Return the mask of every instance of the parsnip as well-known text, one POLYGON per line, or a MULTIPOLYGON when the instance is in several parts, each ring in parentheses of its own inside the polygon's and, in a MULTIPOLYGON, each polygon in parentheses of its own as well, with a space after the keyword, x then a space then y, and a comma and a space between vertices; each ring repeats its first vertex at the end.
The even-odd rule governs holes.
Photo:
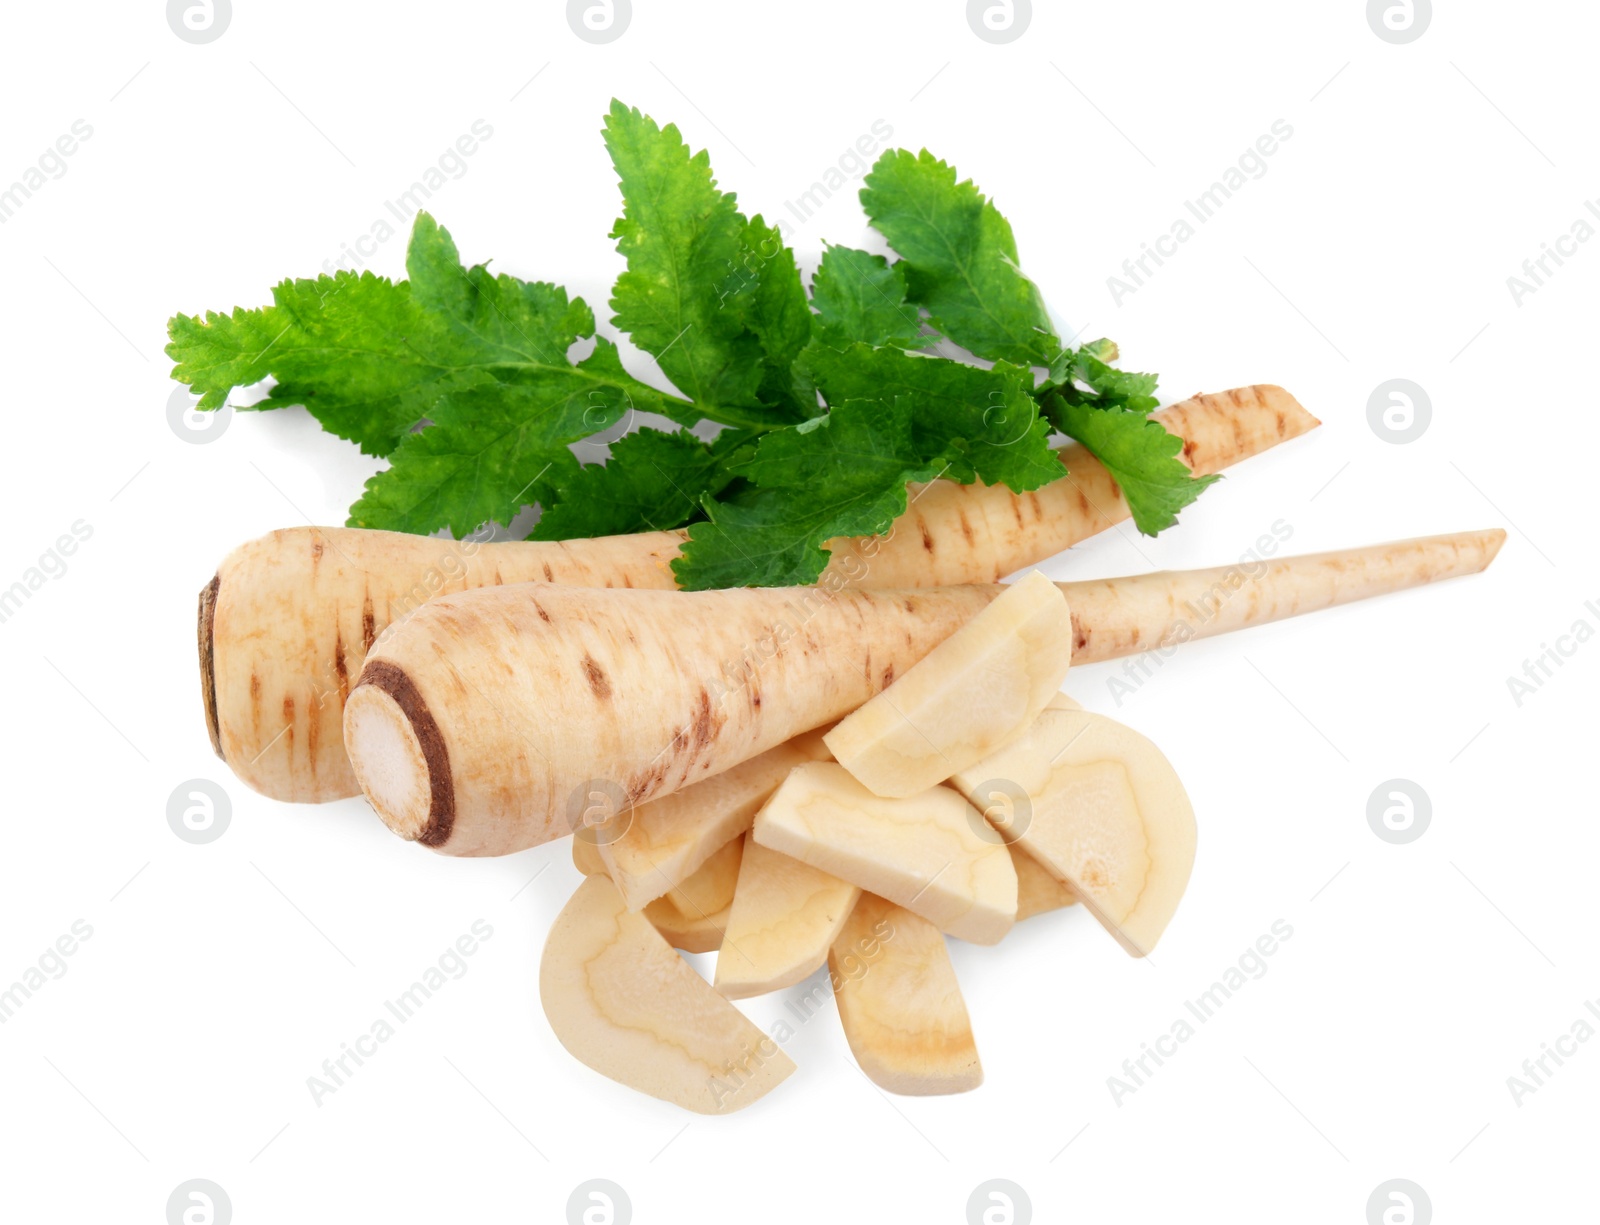
POLYGON ((726 1113, 749 1106, 793 1072, 794 1064, 776 1043, 720 996, 680 958, 642 915, 628 911, 615 887, 603 876, 587 877, 550 928, 540 968, 540 996, 547 1017, 560 1043, 585 1065, 629 1087, 703 1114, 726 1113))
MULTIPOLYGON (((721 945, 729 920, 731 904, 726 902, 706 910, 699 904, 715 902, 732 893, 729 881, 737 882, 743 840, 739 838, 724 846, 711 856, 677 888, 653 900, 642 909, 645 917, 673 947, 696 953, 716 951, 721 945)), ((580 837, 572 838, 573 863, 585 876, 598 875, 611 877, 595 843, 580 837)))
POLYGON ((780 989, 802 981, 825 961, 831 943, 845 923, 861 892, 858 887, 757 843, 746 834, 737 885, 715 970, 714 987, 728 999, 744 998, 780 989))
POLYGON ((1018 882, 1017 922, 1041 914, 1077 904, 1077 895, 1063 882, 1058 880, 1031 855, 1011 844, 1012 859, 1018 882))
POLYGON ((667 902, 686 918, 705 917, 726 910, 733 902, 739 877, 745 838, 739 834, 711 854, 696 870, 667 892, 660 900, 667 902))
POLYGON ((835 759, 874 794, 892 799, 916 795, 954 775, 1024 730, 1058 691, 1070 665, 1073 634, 1068 606, 1059 589, 1037 570, 1015 583, 884 690, 842 720, 824 739, 835 759))
POLYGON ((600 857, 596 844, 582 837, 573 837, 571 849, 574 866, 584 875, 609 875, 605 864, 600 857))
MULTIPOLYGON (((995 598, 999 586, 950 587, 908 592, 760 589, 695 593, 589 590, 541 584, 479 590, 430 601, 376 648, 346 706, 346 746, 371 804, 394 832, 446 853, 472 855, 510 853, 567 833, 568 804, 600 779, 611 780, 635 805, 672 793, 840 717, 867 701, 995 598)), ((1072 613, 1074 662, 1096 662, 1482 570, 1505 538, 1498 530, 1437 537, 1257 564, 1061 585, 1072 613)))
POLYGON ((829 756, 820 735, 811 731, 727 770, 662 798, 636 806, 625 820, 625 833, 597 847, 597 852, 631 909, 640 909, 698 870, 712 853, 747 830, 757 811, 795 765, 829 756))
POLYGON ((874 796, 837 763, 817 761, 794 770, 757 816, 751 832, 754 841, 908 908, 946 932, 979 944, 996 944, 1014 923, 1017 899, 1015 870, 1002 840, 988 836, 981 816, 952 789, 937 787, 913 797, 889 800, 874 796))
POLYGON ((834 944, 830 957, 831 978, 845 1035, 860 1067, 872 1081, 889 1092, 910 1095, 950 1094, 972 1090, 982 1083, 982 1070, 966 1009, 942 933, 926 920, 877 896, 864 892, 834 944), (875 947, 876 957, 849 961, 863 945, 875 947), (860 974, 851 973, 853 966, 865 966, 860 974))
POLYGON ((652 901, 641 913, 673 948, 692 953, 718 952, 722 944, 731 912, 731 906, 710 915, 686 915, 676 908, 667 897, 652 901))
MULTIPOLYGON (((564 542, 455 542, 394 533, 311 527, 283 530, 244 545, 228 556, 200 596, 199 632, 202 696, 213 747, 247 785, 276 799, 315 802, 356 794, 358 788, 340 741, 343 703, 373 644, 389 626, 434 596, 526 580, 596 587, 673 588, 671 563, 685 536, 679 531, 564 542)), ((990 581, 1042 560, 1129 517, 1126 505, 1106 470, 1074 443, 1059 452, 1071 475, 1020 497, 1003 488, 936 482, 914 490, 911 505, 887 537, 835 541, 824 586, 914 587, 990 581)), ((1188 399, 1153 416, 1186 440, 1184 456, 1197 473, 1211 473, 1301 434, 1319 424, 1282 388, 1262 386, 1188 399)))
POLYGON ((1150 741, 1115 721, 1094 714, 1056 710, 1043 712, 1024 735, 950 781, 976 806, 983 807, 997 779, 1005 789, 1019 788, 1029 803, 1001 833, 1063 881, 1130 954, 1141 957, 1152 950, 1178 906, 1189 879, 1195 853, 1196 829, 1193 808, 1171 764, 1150 741))

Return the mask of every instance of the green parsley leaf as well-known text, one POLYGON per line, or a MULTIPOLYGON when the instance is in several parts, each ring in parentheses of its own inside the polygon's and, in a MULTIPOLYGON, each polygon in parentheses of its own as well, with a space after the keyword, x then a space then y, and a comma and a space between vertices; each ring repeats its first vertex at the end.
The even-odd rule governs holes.
POLYGON ((1154 393, 1158 382, 1158 375, 1123 371, 1108 365, 1118 357, 1114 342, 1102 338, 1075 351, 1067 350, 1051 365, 1049 386, 1056 386, 1065 399, 1104 408, 1117 408, 1146 414, 1160 404, 1154 393), (1079 387, 1080 383, 1088 388, 1087 394, 1079 387))
POLYGON ((254 385, 271 376, 277 380, 269 395, 249 408, 262 410, 303 404, 328 431, 358 444, 368 455, 387 455, 444 392, 476 382, 478 372, 458 366, 449 332, 415 302, 409 286, 367 273, 343 271, 309 280, 286 280, 274 288, 272 306, 201 317, 178 314, 170 321, 167 354, 177 362, 171 376, 202 396, 198 407, 208 410, 222 407, 233 388, 254 385))
POLYGON ((924 150, 916 156, 905 150, 887 150, 865 179, 860 199, 873 225, 903 259, 910 300, 928 309, 934 327, 979 357, 1047 367, 1061 349, 1038 289, 1021 271, 1011 225, 969 179, 958 182, 955 169, 924 150))
POLYGON ((1068 399, 1053 391, 1046 396, 1047 409, 1060 430, 1083 444, 1107 469, 1123 491, 1138 531, 1151 537, 1176 523, 1178 513, 1221 476, 1215 474, 1198 478, 1177 458, 1184 441, 1140 411, 1098 407, 1068 399))
POLYGON ((813 303, 820 318, 822 340, 832 347, 843 348, 852 343, 912 349, 922 348, 935 338, 922 335, 920 312, 908 302, 905 277, 901 264, 890 264, 884 257, 844 246, 827 246, 812 284, 813 303))
POLYGON ((717 408, 757 408, 766 354, 759 335, 745 326, 744 313, 727 305, 728 279, 739 270, 748 222, 737 210, 734 195, 717 190, 706 151, 692 155, 674 124, 663 128, 637 110, 614 100, 604 125, 604 139, 621 183, 625 209, 611 233, 628 265, 612 290, 613 323, 656 358, 667 377, 710 418, 723 419, 717 408))
MULTIPOLYGON (((483 265, 463 270, 450 234, 424 212, 416 219, 407 255, 410 281, 397 283, 366 273, 339 272, 311 280, 284 281, 274 290, 274 306, 198 318, 180 315, 171 320, 168 354, 179 362, 172 375, 202 394, 200 408, 220 408, 231 390, 275 377, 277 384, 255 410, 303 404, 324 427, 375 455, 391 454, 417 422, 432 415, 441 396, 470 388, 572 370, 564 354, 576 338, 592 336, 595 322, 588 306, 556 286, 491 275, 483 265)), ((639 408, 679 418, 688 406, 625 374, 612 349, 583 364, 596 391, 604 398, 622 392, 639 408)))
POLYGON ((508 524, 520 509, 577 467, 568 445, 614 425, 633 407, 659 412, 669 407, 661 395, 625 374, 615 344, 601 337, 589 357, 572 366, 565 352, 577 339, 593 335, 594 320, 587 306, 556 286, 491 275, 483 265, 463 270, 450 235, 424 214, 418 220, 408 258, 413 300, 431 309, 424 318, 481 362, 477 382, 441 395, 427 410, 432 424, 421 432, 407 434, 391 454, 391 468, 372 477, 350 513, 350 526, 428 533, 446 525, 459 537, 489 520, 508 524))
POLYGON ((739 312, 747 327, 759 338, 764 356, 762 379, 757 392, 762 403, 780 408, 791 420, 802 420, 819 412, 814 388, 795 365, 796 358, 810 340, 813 318, 792 250, 783 243, 780 232, 757 215, 749 221, 741 237, 741 253, 738 266, 724 286, 724 303, 739 312))
POLYGON ((907 482, 933 479, 941 465, 918 458, 912 434, 913 403, 908 396, 890 400, 848 400, 825 415, 761 437, 753 457, 738 467, 755 485, 731 500, 705 502, 709 521, 692 525, 689 540, 672 566, 681 586, 691 591, 736 586, 782 586, 814 583, 829 560, 823 542, 836 537, 883 533, 907 507, 907 482))
POLYGON ((710 445, 687 431, 671 433, 646 428, 611 443, 607 463, 586 465, 563 473, 532 534, 532 539, 557 540, 669 529, 681 526, 700 513, 702 498, 720 493, 735 477, 728 467, 729 457, 750 442, 747 431, 726 430, 710 445))
POLYGON ((1004 484, 1017 493, 1035 489, 1064 474, 1059 460, 1049 446, 1050 425, 1040 418, 1029 371, 998 362, 991 371, 947 359, 858 344, 839 351, 814 344, 801 357, 831 404, 857 399, 905 397, 913 412, 912 430, 917 452, 924 460, 943 456, 950 466, 943 474, 950 479, 970 483, 974 475, 990 484, 1004 484))

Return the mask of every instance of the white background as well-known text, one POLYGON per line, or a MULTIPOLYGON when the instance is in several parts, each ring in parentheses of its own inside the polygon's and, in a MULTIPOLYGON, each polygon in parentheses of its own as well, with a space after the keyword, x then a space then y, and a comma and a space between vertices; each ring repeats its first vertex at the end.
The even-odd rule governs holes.
MULTIPOLYGON (((180 41, 157 1, 7 7, 0 182, 11 182, 79 118, 94 135, 0 230, 6 397, 3 588, 81 518, 94 534, 0 631, 6 700, 6 852, 0 862, 0 986, 21 974, 78 919, 94 934, 0 1030, 0 1138, 8 1219, 161 1222, 171 1189, 196 1177, 225 1187, 237 1222, 563 1221, 571 1189, 592 1176, 623 1185, 637 1221, 963 1221, 972 1188, 1000 1176, 1024 1187, 1037 1220, 1364 1222, 1369 1193, 1391 1177, 1421 1184, 1438 1222, 1590 1219, 1600 1042, 1591 1042, 1517 1106, 1506 1081, 1600 998, 1595 951, 1594 644, 1517 706, 1506 680, 1580 618, 1600 627, 1588 469, 1600 438, 1587 392, 1600 243, 1590 243, 1518 306, 1505 282, 1600 195, 1591 70, 1600 13, 1583 3, 1450 3, 1409 46, 1380 41, 1358 2, 1042 4, 1014 43, 980 41, 958 3, 699 4, 638 0, 624 37, 599 47, 576 38, 559 3, 428 4, 237 0, 229 29, 209 46, 180 41), (1072 675, 1068 692, 1153 736, 1187 780, 1202 826, 1188 898, 1152 960, 1133 962, 1078 909, 1028 921, 996 949, 952 945, 987 1075, 978 1092, 948 1099, 887 1099, 855 1070, 830 1007, 789 1044, 799 1072, 751 1110, 722 1120, 687 1115, 599 1078, 557 1046, 536 1000, 543 933, 578 880, 564 842, 490 862, 447 860, 393 838, 360 800, 296 809, 252 795, 209 753, 194 674, 194 595, 235 544, 282 525, 340 522, 372 465, 298 411, 236 416, 220 439, 192 446, 168 428, 164 323, 172 312, 262 304, 279 277, 314 274, 479 118, 494 135, 430 204, 470 259, 565 284, 598 307, 621 264, 606 236, 619 205, 598 122, 613 93, 684 130, 750 211, 778 214, 880 118, 906 148, 928 146, 992 193, 1014 224, 1025 264, 1067 327, 1117 338, 1131 367, 1160 369, 1167 399, 1254 382, 1282 382, 1326 425, 1237 471, 1156 542, 1113 531, 1047 567, 1058 578, 1230 562, 1281 518, 1295 552, 1498 524, 1511 538, 1488 575, 1185 648, 1119 708, 1101 666, 1072 675), (314 1106, 305 1081, 480 917, 495 933, 454 981, 337 1093, 314 1106), (1116 1105, 1106 1083, 1279 918, 1295 932, 1255 979, 1137 1092, 1116 1105), (1268 166, 1120 307, 1106 281, 1280 118, 1294 129, 1268 166), (1432 826, 1410 846, 1387 845, 1367 825, 1368 795, 1395 776, 1417 781, 1433 800, 1432 826), (217 779, 234 804, 225 836, 193 847, 167 827, 168 795, 192 777, 217 779), (1394 446, 1368 428, 1368 394, 1396 376, 1426 388, 1434 417, 1419 441, 1394 446)), ((854 183, 793 236, 809 269, 823 241, 861 241, 854 183)), ((402 275, 403 236, 369 264, 402 275)), ((763 1023, 782 1012, 782 994, 747 1005, 763 1023)))

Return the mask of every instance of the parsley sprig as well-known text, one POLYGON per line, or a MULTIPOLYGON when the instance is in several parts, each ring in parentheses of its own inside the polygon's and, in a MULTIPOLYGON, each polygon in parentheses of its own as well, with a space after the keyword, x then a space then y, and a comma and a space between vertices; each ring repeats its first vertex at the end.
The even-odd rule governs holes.
POLYGON ((1149 419, 1157 377, 1117 370, 1111 341, 1068 348, 1055 333, 1037 286, 1022 273, 1011 225, 976 186, 927 152, 886 151, 863 180, 862 207, 898 259, 840 246, 827 246, 808 292, 781 233, 716 185, 706 152, 692 153, 677 130, 613 101, 603 135, 620 182, 624 208, 611 233, 628 265, 612 290, 610 323, 655 360, 674 392, 630 375, 586 303, 557 286, 462 265, 453 237, 425 212, 415 219, 402 282, 352 270, 278 284, 268 307, 172 318, 167 352, 205 410, 220 408, 235 389, 271 382, 252 410, 302 405, 329 431, 389 460, 349 511, 351 526, 462 536, 490 520, 508 524, 526 504, 542 507, 533 537, 548 540, 685 527, 689 537, 673 569, 685 589, 812 583, 828 562, 827 539, 882 533, 906 507, 908 481, 982 481, 1025 493, 1067 474, 1049 442, 1053 431, 1078 439, 1119 481, 1139 531, 1159 533, 1216 477, 1196 479, 1177 457, 1183 442, 1149 419), (571 446, 615 427, 635 410, 661 415, 684 428, 637 430, 612 443, 606 464, 579 464, 571 446), (966 351, 971 362, 928 352, 944 340, 966 351))

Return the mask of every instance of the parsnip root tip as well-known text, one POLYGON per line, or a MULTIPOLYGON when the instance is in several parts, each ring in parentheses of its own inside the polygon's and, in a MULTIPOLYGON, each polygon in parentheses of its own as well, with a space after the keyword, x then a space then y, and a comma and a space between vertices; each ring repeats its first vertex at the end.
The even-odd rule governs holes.
POLYGON ((200 592, 198 604, 197 633, 203 708, 208 733, 214 752, 218 758, 226 760, 222 747, 217 708, 214 637, 215 610, 220 587, 221 576, 217 573, 200 592))
POLYGON ((344 714, 346 749, 356 776, 371 805, 388 827, 403 838, 438 848, 448 840, 454 823, 454 793, 448 749, 437 723, 408 672, 388 660, 374 660, 368 663, 347 700, 344 714))
POLYGON ((1481 533, 1484 539, 1484 546, 1485 554, 1480 571, 1485 570, 1495 560, 1507 537, 1507 532, 1503 529, 1495 528, 1486 530, 1481 533))

